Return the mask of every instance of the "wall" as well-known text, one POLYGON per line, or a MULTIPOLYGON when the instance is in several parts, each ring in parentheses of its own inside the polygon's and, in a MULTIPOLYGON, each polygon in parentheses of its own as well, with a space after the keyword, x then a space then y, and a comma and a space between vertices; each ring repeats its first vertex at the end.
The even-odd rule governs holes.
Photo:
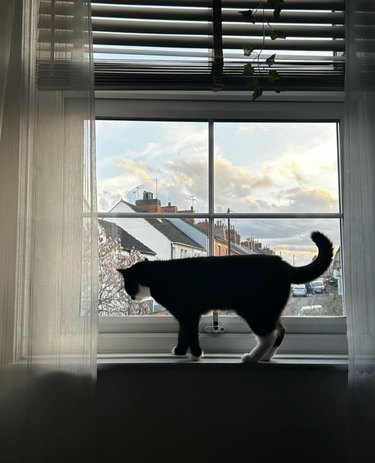
POLYGON ((181 361, 177 363, 106 365, 99 366, 97 403, 98 423, 98 461, 108 463, 114 461, 173 463, 196 462, 240 462, 265 463, 269 462, 334 463, 346 460, 347 419, 346 408, 347 393, 346 384, 347 374, 345 366, 315 365, 306 366, 289 364, 255 365, 204 363, 194 364, 181 361))
MULTIPOLYGON (((162 234, 143 218, 111 218, 109 217, 104 220, 115 223, 121 227, 138 240, 146 245, 156 253, 160 259, 170 259, 171 255, 171 242, 162 234)), ((135 212, 123 202, 119 202, 111 211, 117 213, 122 212, 126 213, 131 212, 135 212)))

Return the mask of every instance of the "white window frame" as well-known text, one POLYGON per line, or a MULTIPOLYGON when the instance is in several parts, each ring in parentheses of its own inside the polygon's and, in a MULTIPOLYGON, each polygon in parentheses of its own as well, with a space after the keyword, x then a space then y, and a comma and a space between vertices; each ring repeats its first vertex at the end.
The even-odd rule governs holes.
MULTIPOLYGON (((342 125, 344 105, 342 92, 316 95, 300 94, 270 95, 263 97, 261 101, 251 101, 251 95, 238 92, 216 94, 172 92, 103 92, 96 92, 96 119, 113 120, 189 121, 240 122, 337 122, 339 127, 338 140, 339 151, 343 140, 342 125)), ((178 327, 173 317, 131 316, 133 317, 99 317, 99 331, 98 354, 110 356, 128 354, 167 354, 175 344, 178 327)), ((346 316, 333 318, 283 317, 288 332, 279 352, 282 355, 305 356, 346 356, 348 351, 346 332, 346 316)), ((221 317, 219 324, 224 326, 224 332, 218 333, 212 332, 212 317, 204 316, 200 326, 202 346, 206 353, 221 354, 235 354, 247 351, 254 345, 255 340, 245 322, 236 316, 221 317)), ((339 154, 339 179, 340 197, 343 197, 341 164, 343 153, 339 154)), ((343 218, 342 199, 341 200, 341 231, 343 218)), ((344 261, 345 251, 342 247, 342 257, 344 261)), ((345 299, 343 302, 345 314, 345 299)))

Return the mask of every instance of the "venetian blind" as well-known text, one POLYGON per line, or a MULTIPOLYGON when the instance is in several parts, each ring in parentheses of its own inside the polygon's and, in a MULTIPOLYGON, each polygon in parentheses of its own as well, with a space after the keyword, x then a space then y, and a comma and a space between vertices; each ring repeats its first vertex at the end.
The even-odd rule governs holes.
MULTIPOLYGON (((95 55, 95 84, 97 89, 172 90, 239 90, 248 88, 249 76, 244 74, 244 65, 250 61, 256 62, 256 73, 261 76, 268 66, 266 59, 276 53, 272 69, 277 70, 282 77, 280 83, 282 90, 342 90, 344 78, 345 0, 283 0, 279 17, 275 18, 267 0, 124 0, 103 0, 92 2, 93 39, 95 55), (250 9, 256 11, 254 24, 245 20, 243 12, 250 9), (271 35, 274 30, 286 37, 272 40, 271 35), (244 48, 250 46, 254 48, 250 56, 244 56, 244 48)), ((40 9, 40 42, 42 48, 50 51, 52 38, 54 49, 58 50, 59 32, 59 21, 65 22, 74 2, 56 0, 52 11, 50 4, 42 1, 40 9)))

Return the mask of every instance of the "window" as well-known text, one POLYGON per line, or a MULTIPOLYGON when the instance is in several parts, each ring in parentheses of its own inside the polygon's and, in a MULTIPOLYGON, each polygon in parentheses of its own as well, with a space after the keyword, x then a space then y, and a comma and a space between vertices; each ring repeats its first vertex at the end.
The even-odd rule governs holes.
MULTIPOLYGON (((273 121, 263 115, 258 122, 252 115, 236 119, 245 108, 243 102, 237 104, 238 111, 233 111, 233 101, 222 101, 215 118, 201 116, 206 112, 210 117, 217 102, 184 103, 188 119, 181 118, 181 102, 166 98, 161 121, 146 114, 140 119, 141 108, 129 100, 108 105, 104 97, 99 103, 99 110, 97 128, 98 203, 103 234, 123 246, 118 252, 120 260, 170 258, 214 254, 218 255, 255 252, 276 253, 295 265, 302 265, 313 258, 316 248, 308 236, 314 228, 323 231, 333 240, 335 247, 335 263, 316 285, 293 289, 285 313, 289 338, 284 353, 318 353, 316 345, 329 345, 330 353, 344 353, 346 346, 342 280, 340 227, 342 216, 340 201, 339 137, 340 103, 331 105, 330 114, 317 109, 319 105, 312 104, 313 112, 294 104, 293 112, 273 121), (219 118, 227 111, 232 112, 231 117, 219 118), (133 111, 136 120, 128 118, 133 111), (302 332, 304 347, 300 346, 302 332)), ((115 309, 102 312, 99 343, 101 352, 167 352, 174 343, 176 324, 163 308, 154 303, 129 308, 129 300, 125 304, 123 291, 117 294, 115 309)), ((212 335, 213 318, 209 316, 202 321, 202 339, 206 352, 240 352, 249 349, 248 328, 236 316, 219 314, 218 324, 225 330, 220 336, 212 335)), ((151 112, 156 115, 163 102, 158 99, 155 106, 151 112)))

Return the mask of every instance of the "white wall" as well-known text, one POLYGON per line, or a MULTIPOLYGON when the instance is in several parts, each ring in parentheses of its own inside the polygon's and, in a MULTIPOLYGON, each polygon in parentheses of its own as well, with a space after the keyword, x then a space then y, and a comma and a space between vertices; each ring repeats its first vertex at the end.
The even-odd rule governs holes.
MULTIPOLYGON (((146 220, 142 218, 106 218, 105 220, 109 222, 115 223, 152 250, 157 253, 157 259, 166 260, 173 258, 188 257, 195 257, 197 254, 202 256, 207 254, 206 251, 186 245, 182 243, 173 243, 146 220)), ((175 221, 183 223, 182 219, 171 220, 173 225, 192 239, 199 238, 197 242, 203 246, 205 243, 204 239, 199 234, 199 229, 196 234, 188 233, 190 227, 177 226, 175 221)), ((119 202, 110 212, 134 212, 125 202, 119 202)))
MULTIPOLYGON (((105 220, 109 222, 115 223, 126 231, 135 238, 147 246, 152 250, 157 253, 158 258, 163 259, 171 259, 171 241, 167 238, 144 219, 142 218, 106 218, 105 220)), ((130 212, 134 212, 125 202, 119 202, 112 210, 111 212, 122 212, 126 213, 130 212)))

